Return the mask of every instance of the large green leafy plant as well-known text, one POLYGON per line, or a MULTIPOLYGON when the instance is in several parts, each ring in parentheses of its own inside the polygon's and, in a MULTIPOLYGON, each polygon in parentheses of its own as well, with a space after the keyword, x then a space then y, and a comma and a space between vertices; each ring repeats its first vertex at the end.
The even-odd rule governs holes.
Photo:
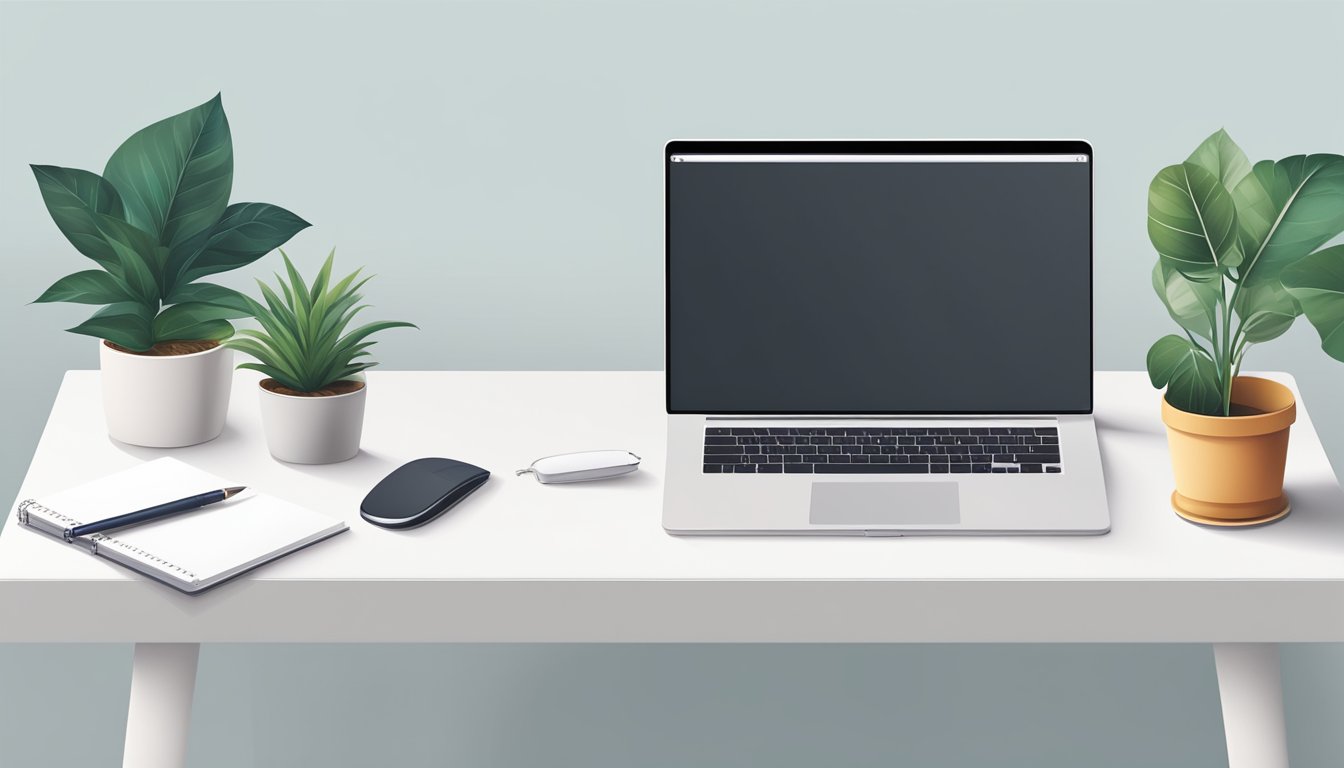
POLYGON ((99 268, 74 273, 57 281, 35 301, 106 305, 70 332, 95 336, 136 352, 150 351, 157 343, 172 340, 221 340, 233 334, 230 320, 248 316, 248 307, 239 292, 198 279, 247 265, 286 242, 309 223, 285 209, 265 203, 229 203, 233 174, 233 151, 229 127, 219 94, 207 103, 144 128, 127 139, 109 158, 102 176, 89 171, 45 165, 31 166, 47 208, 58 228, 79 252, 96 263, 99 268))
POLYGON ((1163 168, 1152 181, 1148 197, 1148 233, 1160 257, 1152 272, 1152 285, 1172 317, 1186 333, 1162 337, 1148 350, 1147 367, 1153 387, 1166 387, 1167 402, 1191 413, 1224 416, 1231 414, 1231 387, 1249 347, 1281 336, 1304 313, 1320 334, 1325 353, 1344 362, 1344 245, 1320 247, 1344 231, 1344 157, 1333 154, 1294 155, 1278 161, 1264 160, 1254 164, 1222 129, 1205 140, 1185 162, 1163 168))
POLYGON ((360 269, 331 285, 334 249, 329 255, 309 288, 285 253, 281 250, 289 282, 276 275, 278 292, 258 280, 265 304, 244 296, 251 315, 261 324, 261 330, 240 329, 238 337, 226 341, 225 345, 256 358, 258 363, 244 363, 238 367, 258 370, 290 390, 307 393, 316 392, 377 364, 360 358, 369 356, 368 350, 375 342, 367 340, 372 334, 392 327, 416 327, 408 322, 390 321, 373 322, 345 332, 355 315, 368 306, 359 304, 362 297, 358 292, 370 277, 356 282, 360 269))

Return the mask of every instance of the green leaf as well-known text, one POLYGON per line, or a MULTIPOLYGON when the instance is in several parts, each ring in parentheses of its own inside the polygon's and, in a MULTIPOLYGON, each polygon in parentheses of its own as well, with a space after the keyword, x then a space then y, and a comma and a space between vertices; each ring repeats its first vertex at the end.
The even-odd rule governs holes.
POLYGON ((1241 180, 1251 173, 1252 167, 1245 154, 1224 130, 1220 129, 1205 140, 1190 156, 1186 162, 1200 167, 1217 177, 1225 189, 1231 192, 1241 180))
POLYGON ((1214 174, 1198 165, 1189 162, 1164 168, 1150 184, 1148 200, 1148 229, 1151 241, 1163 260, 1188 278, 1206 281, 1220 277, 1223 270, 1240 264, 1241 253, 1238 237, 1237 212, 1231 196, 1214 174))
POLYGON ((1337 360, 1344 361, 1344 245, 1336 245, 1309 255, 1282 270, 1282 284, 1300 304, 1304 313, 1320 335, 1324 352, 1337 360))
POLYGON ((114 272, 137 298, 148 304, 154 304, 156 309, 161 293, 161 266, 166 249, 158 246, 151 236, 134 226, 110 216, 100 214, 95 220, 100 233, 117 257, 117 270, 114 272))
POLYGON ((109 305, 100 310, 82 324, 66 330, 75 333, 92 336, 110 341, 133 351, 145 351, 153 347, 154 341, 151 325, 153 318, 152 310, 145 305, 137 302, 123 302, 109 305))
MULTIPOLYGON (((216 322, 238 317, 237 311, 232 308, 203 303, 189 302, 176 304, 165 309, 156 316, 153 322, 153 330, 156 340, 197 340, 219 338, 215 335, 199 336, 192 335, 207 327, 213 334, 223 327, 216 322)), ((228 327, 229 336, 232 332, 232 325, 225 322, 228 327)))
POLYGON ((62 278, 55 283, 36 299, 35 303, 56 302, 67 302, 102 305, 135 300, 127 288, 111 274, 102 270, 89 270, 75 273, 62 278))
POLYGON ((109 270, 116 271, 117 258, 111 247, 104 241, 96 221, 98 215, 108 215, 120 219, 123 215, 122 202, 115 188, 108 182, 94 173, 78 169, 39 165, 31 166, 47 209, 58 228, 79 252, 109 270))
POLYGON ((1184 411, 1208 415, 1222 415, 1222 396, 1216 367, 1211 357, 1188 339, 1174 335, 1168 335, 1158 340, 1150 349, 1147 356, 1147 366, 1151 382, 1155 388, 1167 387, 1165 398, 1171 405, 1184 411))
POLYGON ((209 231, 171 250, 169 270, 173 286, 191 282, 207 275, 232 270, 251 263, 284 244, 298 232, 311 224, 279 206, 262 203, 235 203, 224 210, 222 217, 209 231))
POLYGON ((1151 277, 1153 288, 1166 307, 1171 317, 1182 327, 1211 341, 1217 321, 1218 304, 1221 297, 1221 281, 1191 281, 1160 259, 1154 266, 1151 277))
POLYGON ((169 304, 190 303, 202 303, 232 310, 232 314, 220 315, 226 319, 234 319, 254 316, 250 299, 236 290, 209 283, 192 283, 178 288, 165 302, 169 304))
POLYGON ((1329 154, 1292 156, 1276 162, 1264 161, 1255 165, 1253 172, 1237 185, 1234 194, 1240 222, 1242 248, 1246 256, 1240 272, 1247 284, 1273 281, 1284 267, 1316 249, 1344 231, 1344 156, 1329 154))
POLYGON ((266 376, 273 379, 283 386, 296 391, 306 391, 300 381, 290 377, 286 372, 271 365, 263 363, 244 363, 237 366, 240 369, 249 369, 258 371, 262 373, 266 376))
POLYGON ((1300 311, 1297 301, 1276 281, 1241 286, 1232 307, 1243 322, 1241 329, 1250 343, 1262 343, 1282 335, 1292 325, 1300 311))
POLYGON ((127 221, 152 235, 159 244, 173 248, 211 227, 224 213, 231 190, 233 167, 231 135, 220 95, 204 104, 155 123, 133 134, 112 154, 103 176, 117 188, 124 202, 127 221))

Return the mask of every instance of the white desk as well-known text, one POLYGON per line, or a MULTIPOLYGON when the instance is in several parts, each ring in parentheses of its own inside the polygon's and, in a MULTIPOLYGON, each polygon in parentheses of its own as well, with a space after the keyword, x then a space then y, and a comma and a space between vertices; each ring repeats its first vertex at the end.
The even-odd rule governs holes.
MULTIPOLYGON (((0 642, 136 642, 126 764, 142 768, 181 765, 199 642, 1214 642, 1232 768, 1287 765, 1276 643, 1344 640, 1344 499, 1302 403, 1291 441, 1287 486, 1295 511, 1281 523, 1254 530, 1211 530, 1176 518, 1167 503, 1172 484, 1157 396, 1141 373, 1098 373, 1097 417, 1113 522, 1113 532, 1102 537, 902 538, 674 538, 661 531, 660 512, 665 447, 662 374, 647 372, 372 372, 362 454, 347 463, 313 467, 280 464, 268 457, 260 427, 254 374, 239 372, 225 434, 211 443, 170 452, 213 473, 347 519, 351 531, 198 597, 185 596, 11 523, 0 536, 0 642), (406 460, 433 455, 462 459, 491 469, 492 480, 459 508, 422 529, 400 532, 371 527, 358 517, 358 503, 376 481, 406 460), (602 448, 629 449, 645 458, 638 474, 606 483, 547 487, 512 472, 547 454, 602 448)), ((97 372, 73 371, 65 379, 18 499, 40 497, 167 452, 113 444, 104 433, 97 372)))

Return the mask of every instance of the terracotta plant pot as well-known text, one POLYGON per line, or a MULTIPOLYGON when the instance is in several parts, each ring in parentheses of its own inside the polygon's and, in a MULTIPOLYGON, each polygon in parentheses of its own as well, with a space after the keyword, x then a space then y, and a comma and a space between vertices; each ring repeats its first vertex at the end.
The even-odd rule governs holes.
POLYGON ((157 356, 132 354, 115 349, 105 342, 99 341, 101 377, 107 431, 113 439, 133 445, 160 448, 183 447, 212 440, 221 434, 227 413, 232 381, 233 350, 220 346, 190 354, 157 356))
POLYGON ((340 462, 354 458, 359 452, 367 391, 367 385, 343 394, 319 396, 297 396, 272 391, 260 383, 261 413, 268 448, 273 457, 283 462, 303 464, 324 464, 340 462))
POLYGON ((1176 485, 1170 501, 1178 514, 1194 523, 1219 526, 1247 526, 1267 523, 1288 515, 1291 504, 1282 489, 1290 427, 1296 416, 1295 398, 1289 388, 1267 379, 1242 376, 1233 380, 1231 403, 1252 414, 1226 417, 1195 414, 1176 409, 1163 398, 1161 415, 1166 426, 1176 485))

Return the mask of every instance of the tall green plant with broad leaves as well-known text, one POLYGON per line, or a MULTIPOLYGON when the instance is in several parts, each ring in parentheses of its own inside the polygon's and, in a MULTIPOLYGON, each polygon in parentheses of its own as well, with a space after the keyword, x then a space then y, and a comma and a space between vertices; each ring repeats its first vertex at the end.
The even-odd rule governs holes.
POLYGON ((1152 274, 1153 288, 1183 333, 1162 337, 1149 350, 1146 363, 1153 387, 1165 388, 1168 403, 1187 412, 1225 416, 1230 414, 1231 387, 1249 347, 1281 336, 1303 313, 1319 332, 1325 353, 1344 362, 1344 244, 1321 248, 1344 231, 1344 157, 1332 154, 1297 155, 1277 161, 1265 160, 1252 164, 1224 130, 1220 130, 1204 141, 1183 163, 1163 168, 1151 182, 1148 198, 1148 233, 1159 257, 1152 274))
POLYGON ((281 249, 288 280, 276 275, 276 289, 257 281, 265 303, 243 296, 251 314, 261 326, 260 330, 242 329, 237 337, 226 341, 225 345, 254 357, 259 362, 242 364, 237 367, 258 370, 287 388, 301 392, 315 392, 377 364, 363 359, 374 342, 367 339, 373 334, 390 328, 415 326, 407 322, 393 321, 372 322, 345 332, 355 316, 368 306, 359 303, 362 297, 359 291, 370 278, 358 280, 359 270, 332 284, 333 249, 309 287, 281 249))
POLYGON ((205 104, 155 123, 133 134, 111 155, 101 176, 90 171, 47 165, 31 165, 48 212, 59 229, 79 253, 93 261, 97 268, 73 273, 52 284, 36 301, 104 305, 92 317, 69 331, 101 338, 133 351, 147 351, 157 343, 172 340, 221 340, 233 334, 232 320, 250 315, 242 294, 199 278, 245 266, 286 242, 309 223, 285 209, 267 203, 229 203, 233 174, 233 153, 230 129, 219 94, 205 104))

